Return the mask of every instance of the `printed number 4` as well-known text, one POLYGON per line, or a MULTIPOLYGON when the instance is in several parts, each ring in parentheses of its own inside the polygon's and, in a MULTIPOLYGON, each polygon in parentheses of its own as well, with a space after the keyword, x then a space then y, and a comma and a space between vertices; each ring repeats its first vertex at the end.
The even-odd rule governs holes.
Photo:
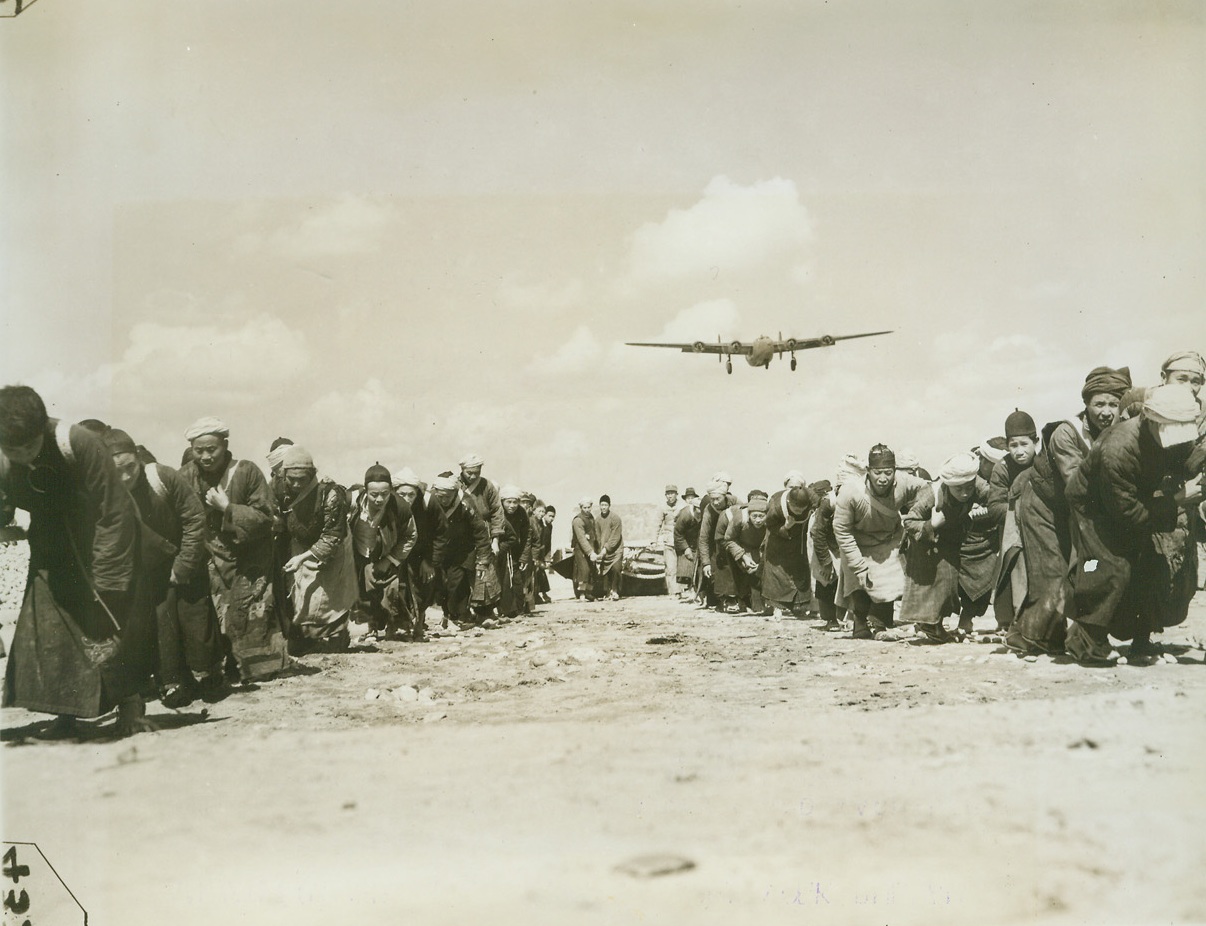
POLYGON ((15 883, 19 882, 20 878, 28 876, 30 872, 29 866, 25 865, 19 865, 17 859, 17 851, 15 846, 10 846, 3 856, 4 863, 3 874, 8 877, 15 883))

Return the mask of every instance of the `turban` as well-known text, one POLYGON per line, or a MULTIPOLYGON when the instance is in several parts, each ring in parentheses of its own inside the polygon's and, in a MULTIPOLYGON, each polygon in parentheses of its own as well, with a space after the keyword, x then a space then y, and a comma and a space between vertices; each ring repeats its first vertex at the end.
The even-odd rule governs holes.
POLYGON ((366 486, 372 483, 381 483, 392 484, 392 480, 390 471, 378 462, 376 462, 366 470, 363 481, 366 486))
POLYGON ((803 474, 798 470, 793 469, 786 474, 784 478, 784 487, 806 485, 806 480, 803 474))
POLYGON ((883 444, 877 444, 869 451, 867 466, 868 469, 887 468, 895 469, 896 465, 896 460, 895 455, 892 450, 883 444))
POLYGON ((836 477, 839 486, 852 481, 857 482, 864 478, 867 466, 860 458, 853 454, 846 454, 838 465, 836 477))
POLYGON ((1181 351, 1173 354, 1167 358, 1161 368, 1164 373, 1176 371, 1182 371, 1194 373, 1200 376, 1206 376, 1206 362, 1201 354, 1195 351, 1181 351))
POLYGON ((588 508, 593 506, 593 499, 588 496, 583 496, 579 502, 579 506, 583 508, 588 508))
POLYGON ((513 485, 506 485, 501 488, 499 495, 500 501, 510 499, 519 500, 523 494, 521 489, 517 486, 513 485))
POLYGON ((748 509, 751 513, 756 512, 766 513, 768 506, 768 501, 766 497, 760 495, 751 497, 748 503, 748 509))
POLYGON ((731 486, 733 480, 730 475, 723 471, 719 471, 713 474, 712 479, 713 482, 721 482, 726 484, 726 486, 731 486))
POLYGON ((768 498, 768 493, 759 489, 753 489, 748 494, 747 499, 752 500, 756 498, 768 498))
POLYGON ((978 474, 980 463, 978 456, 970 451, 964 451, 954 455, 944 463, 939 473, 939 478, 945 485, 963 485, 973 481, 978 474))
POLYGON ((1164 447, 1195 441, 1199 435, 1196 423, 1201 409, 1189 386, 1181 383, 1163 384, 1151 390, 1144 404, 1143 417, 1159 425, 1159 443, 1164 447))
POLYGON ((455 491, 457 488, 457 483, 454 477, 447 475, 440 475, 432 482, 432 489, 435 491, 455 491))
POLYGON ((976 450, 980 457, 994 465, 1000 462, 1008 455, 1006 439, 1001 437, 994 437, 985 440, 976 450))
POLYGON ((600 503, 606 503, 610 505, 611 501, 609 494, 604 494, 599 499, 600 503))
POLYGON ((728 484, 722 481, 713 480, 707 484, 706 490, 707 494, 711 495, 727 493, 728 488, 728 484))
POLYGON ((698 494, 694 488, 689 486, 684 491, 682 494, 682 498, 687 499, 698 498, 698 494))
POLYGON ((902 470, 911 470, 919 467, 920 463, 915 454, 910 450, 902 450, 896 459, 896 468, 902 470))
POLYGON ((410 486, 418 489, 422 487, 422 482, 414 471, 408 467, 404 467, 392 477, 392 482, 395 487, 406 486, 410 486))
POLYGON ((1087 404, 1094 395, 1103 394, 1113 395, 1120 398, 1125 391, 1132 386, 1129 368, 1123 367, 1115 370, 1105 366, 1094 368, 1087 376, 1082 391, 1082 399, 1087 404))
POLYGON ((1006 439, 1023 436, 1037 438, 1037 431, 1034 420, 1028 413, 1017 409, 1006 418, 1004 431, 1006 439))
POLYGON ((667 484, 664 490, 665 493, 673 492, 678 493, 678 487, 673 484, 667 484))
POLYGON ((129 435, 125 431, 111 427, 103 435, 102 439, 111 454, 115 456, 122 453, 137 454, 137 446, 129 435))
POLYGON ((482 466, 484 465, 484 461, 480 454, 475 452, 471 452, 463 456, 459 462, 460 467, 463 469, 482 466))
POLYGON ((315 469, 313 458, 307 450, 297 445, 289 445, 282 459, 282 468, 286 471, 293 469, 306 469, 311 470, 315 469))
POLYGON ((191 442, 203 436, 212 435, 226 439, 229 435, 229 427, 221 420, 215 417, 210 416, 197 419, 185 432, 185 440, 191 442))
POLYGON ((809 508, 810 494, 806 486, 791 487, 786 492, 787 507, 791 514, 798 517, 806 513, 809 508))

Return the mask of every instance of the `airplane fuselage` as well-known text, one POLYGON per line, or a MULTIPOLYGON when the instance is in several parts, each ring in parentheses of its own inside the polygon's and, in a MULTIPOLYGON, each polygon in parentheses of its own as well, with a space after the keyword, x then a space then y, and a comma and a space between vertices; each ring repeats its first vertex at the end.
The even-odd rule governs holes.
POLYGON ((768 367, 775 354, 774 347, 774 340, 766 336, 760 336, 752 344, 750 353, 745 358, 750 367, 768 367))

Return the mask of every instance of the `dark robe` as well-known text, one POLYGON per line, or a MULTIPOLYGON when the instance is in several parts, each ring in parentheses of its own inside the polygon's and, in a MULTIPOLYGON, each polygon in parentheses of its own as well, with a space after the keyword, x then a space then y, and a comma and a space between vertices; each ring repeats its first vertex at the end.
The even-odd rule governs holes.
POLYGON ((1008 630, 1016 617, 1018 608, 1025 599, 1027 587, 1026 563, 1016 516, 1016 504, 1025 483, 1029 479, 1032 466, 1021 467, 1009 456, 995 466, 989 480, 989 509, 994 521, 1000 525, 999 532, 997 566, 994 578, 993 607, 999 630, 1008 630))
POLYGON ((972 496, 964 502, 957 501, 947 487, 941 483, 926 485, 919 490, 902 521, 906 538, 905 565, 905 585, 900 614, 900 622, 936 623, 951 613, 970 618, 983 614, 987 608, 995 566, 994 530, 988 513, 978 521, 972 521, 968 514, 976 504, 988 509, 988 483, 976 476, 972 496), (935 529, 930 519, 936 507, 946 518, 941 527, 935 529))
POLYGON ((174 469, 153 463, 146 466, 130 489, 142 522, 142 565, 155 611, 158 642, 158 677, 163 687, 191 682, 190 673, 209 675, 220 672, 222 659, 219 629, 209 590, 208 555, 205 544, 205 512, 197 496, 174 469))
POLYGON ((811 513, 817 502, 812 492, 808 489, 808 509, 799 515, 792 514, 787 506, 787 488, 773 494, 769 499, 766 526, 766 542, 762 565, 762 595, 767 605, 801 616, 808 611, 812 600, 811 577, 808 549, 808 529, 811 513))
POLYGON ((411 509, 416 529, 415 544, 407 561, 419 618, 416 622, 416 627, 423 627, 423 614, 436 600, 439 584, 436 579, 435 564, 437 553, 446 542, 447 518, 442 508, 429 498, 419 493, 411 509))
POLYGON ((1015 507, 1015 516, 1026 564, 1027 586, 1024 601, 1014 603, 1018 612, 1011 626, 1011 643, 1019 648, 1050 652, 1062 652, 1067 619, 1074 605, 1070 577, 1074 555, 1070 514, 1064 495, 1064 485, 1090 449, 1082 418, 1046 424, 1042 432, 1042 448, 1036 456, 1030 476, 1022 485, 1015 507))
POLYGON ((520 506, 513 513, 503 512, 503 533, 499 539, 499 552, 496 563, 500 587, 499 610, 503 616, 515 616, 524 608, 525 600, 524 586, 526 574, 525 554, 527 550, 531 527, 530 517, 520 506))
POLYGON ((730 599, 739 597, 738 583, 734 569, 734 564, 726 544, 727 531, 734 518, 744 513, 745 508, 738 503, 718 512, 713 530, 712 557, 712 583, 714 595, 722 599, 730 599))
POLYGON ((84 717, 98 717, 143 688, 149 675, 154 642, 153 612, 139 570, 139 523, 134 503, 122 483, 108 451, 95 434, 77 426, 65 427, 52 418, 46 425, 42 449, 30 467, 0 458, 0 522, 10 523, 16 507, 29 512, 30 561, 26 589, 5 671, 4 704, 41 712, 84 717), (69 460, 57 441, 67 442, 69 460))
POLYGON ((416 558, 420 529, 412 508, 407 502, 393 494, 388 495, 377 518, 370 517, 363 494, 352 505, 348 531, 354 557, 360 608, 367 618, 370 628, 375 631, 409 630, 422 637, 425 629, 417 616, 425 608, 409 598, 412 588, 408 583, 408 564, 416 558))
POLYGON ((358 586, 352 548, 348 543, 348 505, 346 489, 330 480, 313 478, 292 500, 280 495, 276 500, 283 526, 281 536, 285 561, 308 551, 312 556, 291 573, 284 574, 282 583, 288 597, 291 629, 294 634, 309 640, 332 642, 346 646, 348 611, 357 598, 358 586))
MULTIPOLYGON (((1142 419, 1126 420, 1108 429, 1092 448, 1066 487, 1066 496, 1075 519, 1078 561, 1074 579, 1077 624, 1105 628, 1118 639, 1156 632, 1184 621, 1196 587, 1196 556, 1191 543, 1188 510, 1178 507, 1173 497, 1186 480, 1185 465, 1193 444, 1162 448, 1142 419)), ((1069 652, 1075 648, 1069 634, 1069 652)))
POLYGON ((700 527, 700 511, 693 505, 687 505, 676 515, 674 526, 674 542, 677 555, 677 576, 680 583, 693 584, 697 562, 697 551, 700 527))
POLYGON ((623 562, 623 530, 621 517, 612 511, 605 515, 601 514, 595 518, 596 534, 600 556, 598 567, 601 576, 608 576, 621 570, 623 562))
POLYGON ((748 509, 728 509, 731 514, 725 533, 725 550, 731 565, 735 588, 735 595, 741 603, 754 612, 760 612, 765 608, 761 589, 761 563, 767 531, 765 522, 760 526, 755 526, 750 519, 748 509), (746 556, 754 561, 753 571, 747 568, 746 556))
POLYGON ((595 563, 591 559, 591 554, 599 551, 595 519, 592 514, 579 510, 574 516, 571 524, 573 560, 573 581, 576 594, 592 598, 597 594, 597 572, 595 563))
POLYGON ((214 479, 202 474, 193 460, 181 468, 180 476, 200 498, 206 512, 206 541, 209 554, 210 585, 217 615, 242 679, 246 681, 271 677, 289 665, 282 625, 276 607, 272 583, 274 552, 272 532, 274 503, 270 487, 259 467, 248 461, 233 461, 228 452, 226 464, 214 479), (205 493, 215 485, 223 485, 231 504, 224 513, 205 504, 205 493))
POLYGON ((446 618, 461 621, 468 620, 471 595, 477 573, 493 568, 491 559, 482 552, 490 550, 490 528, 477 512, 476 508, 458 493, 445 508, 434 495, 429 503, 431 508, 440 508, 444 516, 446 529, 433 548, 433 563, 437 571, 439 590, 446 618))

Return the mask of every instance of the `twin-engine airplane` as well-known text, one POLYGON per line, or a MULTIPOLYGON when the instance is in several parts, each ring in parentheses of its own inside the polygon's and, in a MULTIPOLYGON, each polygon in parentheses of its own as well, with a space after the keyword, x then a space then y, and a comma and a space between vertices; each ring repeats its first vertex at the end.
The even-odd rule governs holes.
POLYGON ((791 355, 790 367, 793 372, 797 369, 796 351, 823 347, 833 347, 838 341, 889 334, 893 331, 881 331, 842 336, 825 336, 807 339, 783 338, 781 332, 778 340, 765 336, 760 336, 751 343, 736 341, 725 343, 718 338, 715 344, 698 341, 691 343, 670 343, 628 342, 626 346, 638 346, 672 348, 691 353, 709 353, 723 356, 728 374, 733 372, 732 355, 743 355, 750 366, 767 368, 776 354, 781 358, 785 352, 791 355))

